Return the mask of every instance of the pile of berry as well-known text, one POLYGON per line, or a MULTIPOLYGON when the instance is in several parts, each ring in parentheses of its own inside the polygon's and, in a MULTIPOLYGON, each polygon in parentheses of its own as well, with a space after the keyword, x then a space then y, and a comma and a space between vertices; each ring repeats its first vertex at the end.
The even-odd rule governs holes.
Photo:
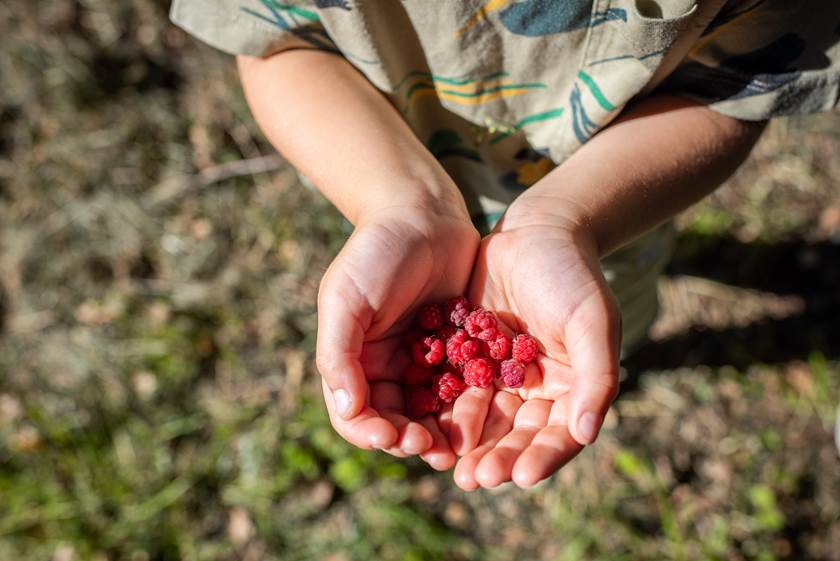
POLYGON ((526 366, 535 359, 537 352, 537 340, 526 334, 516 335, 512 340, 498 329, 498 320, 492 312, 479 307, 474 308, 465 297, 454 297, 444 305, 429 305, 422 308, 418 316, 418 328, 407 335, 406 340, 413 362, 404 375, 409 416, 416 418, 439 411, 442 402, 451 403, 469 386, 488 388, 498 376, 506 387, 517 388, 523 386, 526 366))

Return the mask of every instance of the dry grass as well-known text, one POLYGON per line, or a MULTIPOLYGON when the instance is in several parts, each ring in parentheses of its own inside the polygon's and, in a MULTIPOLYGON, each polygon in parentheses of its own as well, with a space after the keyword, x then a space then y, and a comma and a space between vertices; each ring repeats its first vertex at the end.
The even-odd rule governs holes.
POLYGON ((229 59, 197 44, 165 23, 166 1, 89 2, 14 0, 0 7, 0 286, 0 559, 107 560, 358 559, 696 559, 747 560, 840 559, 840 463, 830 436, 840 395, 838 338, 840 205, 839 114, 778 121, 732 184, 680 219, 681 249, 663 286, 665 309, 651 345, 626 364, 629 375, 603 440, 550 481, 528 493, 510 488, 466 495, 419 464, 352 450, 331 432, 318 399, 312 362, 315 293, 320 274, 347 234, 346 224, 323 200, 299 186, 292 171, 278 164, 247 113, 229 59), (224 177, 219 171, 242 171, 244 160, 273 168, 271 172, 224 177))

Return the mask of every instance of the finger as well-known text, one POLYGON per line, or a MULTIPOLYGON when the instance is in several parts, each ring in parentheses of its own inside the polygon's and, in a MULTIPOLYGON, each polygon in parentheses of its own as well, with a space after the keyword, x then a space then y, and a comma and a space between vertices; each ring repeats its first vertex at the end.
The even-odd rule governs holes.
MULTIPOLYGON (((451 433, 453 410, 453 403, 444 403, 437 417, 437 424, 443 434, 447 439, 451 447, 451 433)), ((454 446, 453 451, 454 453, 454 446)))
POLYGON ((571 366, 575 376, 571 390, 571 410, 569 431, 578 443, 585 445, 595 441, 608 409, 618 392, 618 379, 620 335, 620 322, 618 309, 610 293, 603 291, 585 300, 574 312, 565 327, 565 340, 571 366))
POLYGON ((333 394, 324 380, 322 384, 327 409, 331 424, 339 435, 352 444, 362 449, 385 449, 394 445, 398 438, 399 434, 396 428, 391 422, 383 418, 370 406, 365 405, 358 415, 349 420, 342 419, 335 411, 335 405, 333 399, 333 394))
POLYGON ((499 440, 511 431, 516 413, 522 404, 522 400, 515 395, 507 392, 497 392, 491 402, 479 444, 479 445, 460 459, 456 465, 454 475, 455 483, 462 489, 468 491, 476 489, 480 486, 475 476, 475 468, 484 456, 495 447, 499 440))
POLYGON ((513 466, 517 458, 528 446, 539 430, 535 427, 516 428, 503 437, 478 463, 474 471, 475 480, 484 488, 494 488, 510 480, 513 466))
POLYGON ((452 450, 447 438, 443 434, 434 418, 430 416, 425 416, 418 421, 426 428, 431 436, 433 441, 431 446, 419 456, 434 469, 440 471, 444 471, 450 469, 455 464, 456 456, 452 450))
POLYGON ((493 387, 485 388, 470 387, 457 398, 453 405, 451 422, 449 427, 450 442, 456 455, 462 456, 476 447, 482 432, 490 402, 494 394, 493 387))
POLYGON ((371 406, 384 418, 391 422, 398 432, 398 437, 394 445, 384 451, 396 456, 401 457, 419 454, 429 449, 433 443, 433 437, 423 425, 410 419, 403 414, 405 408, 404 401, 404 391, 400 385, 389 382, 371 383, 371 406))
POLYGON ((354 287, 357 286, 340 270, 331 270, 323 277, 318 297, 318 320, 316 350, 316 365, 332 395, 336 413, 343 419, 350 419, 359 414, 364 407, 367 397, 368 385, 359 359, 361 353, 365 331, 370 323, 372 314, 365 300, 354 287))
POLYGON ((398 437, 393 447, 385 450, 387 452, 399 457, 406 457, 420 454, 427 451, 433 444, 433 437, 425 427, 425 426, 418 421, 413 421, 400 414, 386 412, 381 415, 393 424, 398 432, 398 437))
POLYGON ((519 487, 526 488, 531 487, 553 474, 578 454, 584 448, 570 434, 567 425, 555 425, 543 428, 535 435, 527 448, 521 454, 516 461, 512 469, 511 478, 519 487))
POLYGON ((540 399, 552 401, 563 395, 568 394, 574 381, 574 376, 570 366, 562 361, 541 354, 536 361, 526 366, 525 377, 522 387, 517 389, 517 393, 525 400, 540 399))
POLYGON ((475 471, 475 478, 484 487, 492 488, 511 480, 513 467, 519 457, 528 447, 535 435, 547 424, 551 407, 551 402, 543 400, 532 400, 524 403, 518 410, 514 420, 514 429, 500 440, 493 449, 486 454, 477 465, 475 471))
POLYGON ((567 422, 568 399, 559 399, 552 406, 547 426, 539 431, 528 447, 520 456, 514 465, 512 472, 512 480, 519 486, 525 488, 531 487, 554 473, 580 452, 584 447, 574 440, 569 432, 567 422))

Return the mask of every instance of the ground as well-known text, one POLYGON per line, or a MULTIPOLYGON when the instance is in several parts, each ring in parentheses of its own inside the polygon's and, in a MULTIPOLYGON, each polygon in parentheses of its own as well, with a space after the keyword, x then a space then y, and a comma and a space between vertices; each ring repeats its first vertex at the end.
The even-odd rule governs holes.
POLYGON ((0 559, 105 560, 418 560, 425 559, 840 560, 840 463, 832 434, 840 396, 840 187, 840 113, 775 121, 744 168, 720 192, 679 218, 679 251, 662 284, 663 313, 646 348, 626 361, 623 387, 602 439, 552 479, 528 492, 509 487, 466 494, 422 464, 352 449, 333 433, 324 415, 312 362, 316 290, 321 273, 348 233, 347 225, 324 200, 299 185, 294 174, 268 147, 248 114, 229 58, 199 44, 167 24, 165 1, 11 1, 0 6, 0 439, 0 559))

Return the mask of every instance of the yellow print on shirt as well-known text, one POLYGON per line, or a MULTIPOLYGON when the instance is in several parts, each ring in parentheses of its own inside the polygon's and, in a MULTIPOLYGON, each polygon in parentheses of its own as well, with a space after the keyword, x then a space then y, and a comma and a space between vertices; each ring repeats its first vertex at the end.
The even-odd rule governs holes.
POLYGON ((461 105, 468 106, 481 105, 502 98, 512 97, 528 93, 536 89, 544 89, 548 87, 543 83, 518 83, 513 81, 506 72, 499 72, 480 78, 456 78, 434 75, 428 72, 414 71, 406 75, 395 88, 397 90, 404 89, 403 97, 407 101, 403 112, 408 112, 418 98, 432 96, 461 105))

